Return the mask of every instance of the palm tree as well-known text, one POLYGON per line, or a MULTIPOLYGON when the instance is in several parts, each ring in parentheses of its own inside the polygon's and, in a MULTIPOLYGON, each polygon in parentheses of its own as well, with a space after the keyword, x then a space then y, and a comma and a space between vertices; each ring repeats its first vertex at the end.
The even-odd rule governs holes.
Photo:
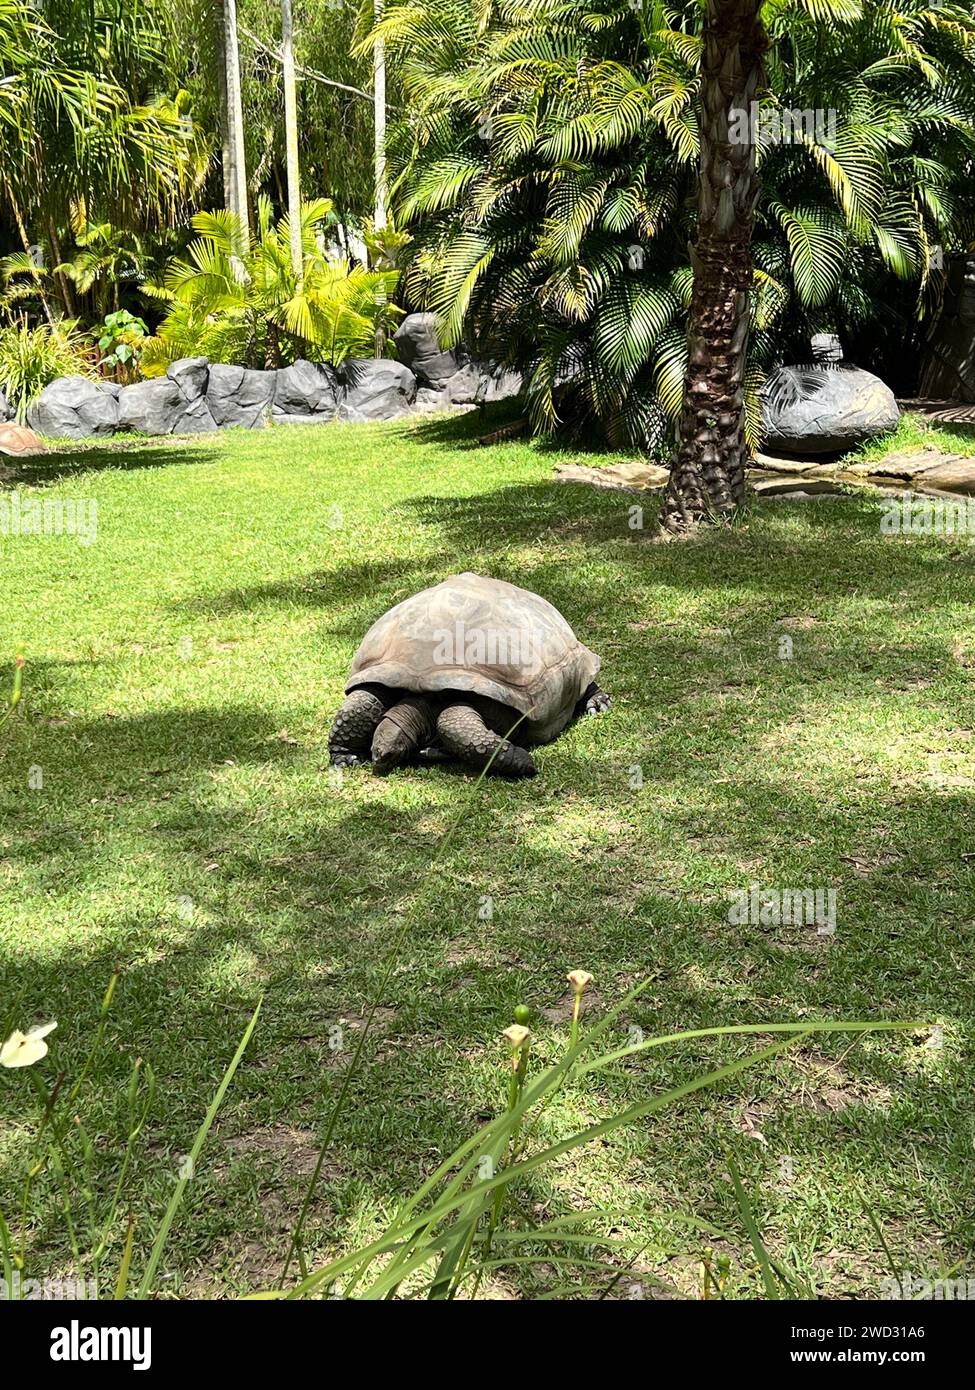
POLYGON ((749 455, 745 430, 744 387, 750 320, 749 298, 753 279, 751 247, 759 189, 754 131, 750 117, 763 75, 763 58, 767 43, 761 19, 762 0, 708 0, 701 68, 700 167, 696 241, 691 250, 693 289, 687 325, 688 354, 677 448, 661 513, 661 527, 674 532, 715 517, 730 515, 743 506, 745 498, 745 467, 749 455))
MULTIPOLYGON (((387 219, 386 126, 386 69, 385 44, 382 35, 378 34, 373 38, 374 50, 374 137, 375 159, 375 200, 373 222, 376 230, 381 231, 385 228, 387 219)), ((374 23, 378 26, 382 20, 383 10, 383 0, 373 0, 374 23)))
MULTIPOLYGON (((128 228, 163 219, 201 177, 205 155, 199 137, 184 117, 183 98, 167 65, 167 46, 157 26, 163 11, 143 9, 128 27, 117 23, 116 7, 84 0, 60 0, 41 9, 25 0, 4 0, 0 7, 0 133, 4 138, 4 158, 0 167, 0 204, 9 207, 25 253, 36 268, 42 251, 47 265, 65 262, 61 244, 80 214, 128 228), (152 95, 169 89, 171 96, 152 95)), ((70 281, 62 272, 54 280, 65 312, 72 316, 74 304, 70 281)))
POLYGON ((269 342, 276 356, 280 337, 288 342, 292 354, 337 363, 349 356, 369 356, 379 324, 393 326, 402 313, 392 302, 399 274, 394 270, 373 270, 328 258, 320 248, 318 233, 334 214, 329 199, 317 199, 301 205, 299 221, 303 262, 297 275, 292 266, 290 218, 273 223, 270 201, 262 195, 256 202, 256 236, 250 233, 235 214, 222 210, 196 214, 191 223, 197 235, 187 249, 186 258, 173 260, 166 273, 164 294, 170 309, 159 329, 159 343, 168 360, 200 353, 216 361, 268 366, 269 342))
MULTIPOLYGON (((438 314, 444 344, 470 338, 484 357, 505 358, 526 372, 533 424, 544 431, 597 423, 615 444, 643 447, 670 459, 683 408, 693 276, 686 248, 695 237, 702 119, 703 10, 696 0, 632 7, 624 0, 514 0, 481 12, 464 0, 389 0, 380 29, 405 91, 407 114, 391 123, 391 186, 396 222, 413 233, 414 255, 406 273, 411 298, 438 314)), ((872 339, 904 340, 938 283, 932 249, 966 246, 975 220, 975 183, 968 174, 975 149, 975 23, 965 9, 917 0, 767 0, 762 13, 772 47, 766 57, 768 80, 756 94, 763 122, 784 109, 811 108, 837 112, 836 140, 808 131, 790 143, 767 139, 732 151, 739 173, 761 171, 763 196, 755 210, 749 360, 743 388, 747 441, 757 443, 762 369, 802 352, 812 332, 841 331, 848 339, 870 325, 872 339)))

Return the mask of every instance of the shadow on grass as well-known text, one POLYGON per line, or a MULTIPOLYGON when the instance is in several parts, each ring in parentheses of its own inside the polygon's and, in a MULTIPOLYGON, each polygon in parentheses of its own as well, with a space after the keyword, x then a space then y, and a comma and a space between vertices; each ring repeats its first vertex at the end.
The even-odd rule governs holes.
POLYGON ((191 437, 169 438, 158 445, 149 445, 146 439, 127 439, 115 438, 111 444, 86 443, 53 445, 49 453, 25 459, 4 459, 4 468, 0 474, 0 489, 9 491, 24 486, 38 486, 83 474, 109 470, 137 471, 211 462, 217 453, 213 444, 209 450, 198 440, 191 437))
MULTIPOLYGON (((962 858, 970 824, 969 797, 895 795, 866 809, 830 806, 782 781, 707 776, 687 743, 664 750, 665 773, 649 779, 629 814, 661 816, 660 835, 676 849, 672 876, 648 883, 647 866, 625 835, 609 846, 557 845, 564 797, 584 819, 596 814, 627 771, 572 753, 572 735, 546 755, 545 785, 484 786, 473 800, 467 825, 438 870, 422 885, 439 838, 436 770, 402 773, 416 791, 409 811, 350 799, 369 774, 355 773, 335 792, 322 780, 320 825, 306 796, 299 819, 257 814, 250 804, 216 804, 208 782, 215 768, 257 758, 273 726, 260 712, 208 710, 177 720, 89 721, 65 734, 89 769, 101 771, 119 835, 137 825, 127 854, 156 866, 156 912, 108 914, 81 950, 4 960, 4 990, 58 1013, 57 1061, 79 1067, 94 1029, 102 987, 113 967, 123 971, 109 1036, 118 1058, 94 1072, 84 1120, 93 1132, 111 1124, 132 1057, 151 1056, 163 1097, 133 1176, 160 1206, 260 988, 266 997, 261 1025, 195 1180, 169 1263, 187 1273, 220 1263, 257 1235, 265 1244, 266 1264, 248 1272, 253 1287, 270 1283, 285 1246, 284 1230, 266 1229, 268 1184, 293 1220, 301 1184, 294 1173, 235 1161, 226 1140, 286 1125, 320 1133, 341 1080, 343 1057, 330 1049, 334 1027, 343 1026, 352 1047, 394 939, 406 923, 399 960, 334 1145, 315 1213, 322 1239, 330 1244, 375 1184, 385 1200, 411 1192, 430 1165, 504 1103, 495 1039, 519 1002, 532 1005, 540 1047, 553 1029, 540 1012, 557 1000, 565 965, 586 963, 609 1000, 649 973, 657 983, 624 1017, 610 1044, 625 1045, 627 1027, 659 1030, 807 1016, 955 1018, 969 987, 965 974, 944 969, 964 927, 972 877, 962 858), (827 941, 806 927, 730 926, 724 883, 744 881, 739 864, 763 855, 762 881, 839 883, 841 928, 827 941), (686 879, 679 861, 682 843, 707 843, 711 873, 686 879), (586 899, 551 893, 551 886, 574 882, 585 859, 586 899), (476 906, 485 891, 494 895, 500 921, 485 930, 476 906), (924 886, 940 878, 936 912, 924 886), (664 807, 659 794, 676 787, 682 796, 664 807)), ((799 1165, 816 1163, 824 1143, 874 1190, 902 1181, 892 1133, 923 1151, 926 1180, 935 1190, 951 1183, 967 1149, 961 1063, 934 1077, 904 1075, 897 1044, 845 1054, 830 1106, 808 1106, 793 1062, 783 1061, 680 1104, 618 1150, 631 1181, 658 1192, 659 1173, 689 1168, 678 1209, 727 1222, 734 1208, 712 1168, 715 1130, 734 1146, 738 1105, 767 1108, 762 1127, 799 1165), (870 1144, 889 1156, 863 1171, 870 1144), (897 1115, 877 1096, 894 1095, 897 1115)), ((8 862, 34 861, 38 886, 51 895, 84 886, 84 844, 107 832, 98 798, 76 796, 37 837, 25 804, 13 817, 25 832, 8 862), (77 884, 57 861, 71 850, 82 851, 77 884)), ((621 1107, 748 1049, 698 1046, 648 1058, 596 1090, 603 1106, 621 1107)), ((559 1208, 559 1189, 542 1173, 523 1194, 534 1210, 559 1208)), ((830 1040, 816 1037, 804 1045, 815 1069, 837 1055, 830 1040)), ((294 751, 266 752, 269 776, 286 778, 294 751)), ((745 1152, 741 1159, 757 1180, 774 1186, 767 1164, 745 1152)), ((54 1214, 34 1233, 39 1249, 57 1240, 54 1214)), ((651 1218, 663 1245, 668 1217, 651 1218)), ((97 875, 88 886, 96 900, 105 887, 97 875)))
MULTIPOLYGON (((795 781, 786 754, 759 761, 796 729, 828 722, 841 702, 867 711, 885 694, 939 681, 954 670, 943 637, 882 631, 871 609, 829 640, 804 629, 802 662, 759 661, 783 616, 820 612, 854 593, 880 603, 885 623, 968 603, 970 574, 948 550, 888 542, 863 530, 863 503, 842 502, 798 536, 759 510, 749 530, 668 546, 633 538, 624 521, 628 499, 555 484, 508 488, 474 498, 418 497, 401 508, 431 530, 431 546, 407 565, 387 561, 199 597, 200 610, 248 612, 286 602, 321 608, 328 631, 354 641, 405 585, 417 589, 467 565, 544 592, 602 656, 614 711, 578 725, 540 754, 540 779, 515 786, 411 769, 382 784, 357 771, 332 787, 326 771, 324 695, 318 747, 281 742, 278 711, 247 705, 15 726, 5 766, 20 781, 3 792, 9 899, 26 889, 63 904, 72 935, 37 941, 24 921, 0 964, 2 993, 60 1015, 56 1057, 78 1068, 93 1032, 103 985, 114 965, 123 970, 109 1037, 120 1057, 91 1076, 91 1130, 112 1133, 131 1057, 151 1056, 163 1097, 133 1179, 159 1211, 259 990, 267 996, 261 1024, 191 1192, 169 1259, 178 1270, 219 1272, 255 1231, 268 1259, 246 1279, 266 1286, 285 1248, 270 1199, 293 1220, 300 1185, 292 1171, 232 1158, 228 1137, 293 1127, 321 1134, 348 1055, 329 1046, 337 1025, 353 1043, 394 939, 403 947, 336 1140, 315 1214, 323 1250, 420 1182, 428 1169, 504 1101, 503 1059, 495 1039, 521 1001, 532 1006, 539 1054, 552 1051, 565 1023, 541 1013, 559 1000, 567 967, 586 966, 607 1002, 649 974, 654 985, 620 1023, 650 1031, 800 1017, 970 1019, 972 795, 893 783, 862 796, 855 779, 795 781), (781 887, 835 886, 839 895, 837 932, 728 921, 729 893, 754 881, 781 887), (677 591, 688 618, 657 622, 656 595, 677 591), (446 825, 460 816, 460 832, 435 874, 429 865, 446 825), (23 786, 26 761, 50 770, 43 798, 23 786), (550 533, 567 543, 569 554, 517 551, 550 533)), ((560 1207, 568 1183, 598 1187, 606 1162, 625 1181, 662 1248, 672 1209, 733 1223, 733 1205, 720 1180, 722 1146, 742 1147, 743 1118, 760 1108, 767 1148, 753 1144, 742 1160, 786 1243, 821 1250, 832 1196, 813 1193, 799 1236, 794 1195, 776 1189, 778 1154, 790 1154, 799 1171, 862 1184, 884 1224, 918 1212, 952 1251, 975 1236, 962 1182, 971 1155, 965 1054, 950 1052, 937 1075, 910 1069, 911 1045, 899 1040, 848 1051, 834 1039, 813 1038, 803 1052, 841 1069, 825 1114, 795 1062, 776 1062, 682 1105, 590 1158, 592 1170, 533 1181, 531 1204, 560 1207)), ((608 1077, 579 1102, 585 1115, 634 1102, 748 1046, 652 1053, 625 1078, 608 1077)), ((856 1217, 844 1237, 877 1256, 868 1226, 856 1217)), ((56 1247, 53 1210, 37 1230, 39 1248, 56 1247)), ((13 1122, 33 1112, 26 1091, 9 1108, 13 1122)), ((14 1160, 0 1159, 6 1192, 14 1160)))

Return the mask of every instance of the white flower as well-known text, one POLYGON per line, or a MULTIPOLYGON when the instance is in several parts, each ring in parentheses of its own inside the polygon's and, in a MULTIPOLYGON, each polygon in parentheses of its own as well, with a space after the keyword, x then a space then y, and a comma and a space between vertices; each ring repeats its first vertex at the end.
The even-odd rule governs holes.
POLYGON ((43 1039, 57 1027, 56 1021, 36 1027, 25 1034, 18 1030, 14 1031, 0 1047, 0 1066, 7 1068, 19 1068, 31 1065, 40 1060, 48 1053, 48 1045, 43 1039))
POLYGON ((514 1024, 502 1032, 501 1036, 507 1040, 513 1051, 518 1051, 531 1036, 530 1030, 520 1025, 514 1024))

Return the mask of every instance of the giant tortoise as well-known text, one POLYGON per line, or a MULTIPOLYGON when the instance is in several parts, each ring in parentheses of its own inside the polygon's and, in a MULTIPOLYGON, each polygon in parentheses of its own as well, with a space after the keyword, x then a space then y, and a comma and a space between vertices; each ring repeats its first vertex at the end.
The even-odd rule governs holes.
POLYGON ((541 596, 501 580, 463 572, 398 603, 371 626, 357 651, 345 688, 348 695, 335 717, 329 736, 330 762, 343 767, 372 761, 375 772, 384 773, 420 755, 429 760, 453 756, 471 767, 509 778, 534 777, 537 770, 527 748, 553 740, 578 714, 595 714, 609 707, 609 698, 595 682, 601 660, 579 641, 562 615, 541 596))

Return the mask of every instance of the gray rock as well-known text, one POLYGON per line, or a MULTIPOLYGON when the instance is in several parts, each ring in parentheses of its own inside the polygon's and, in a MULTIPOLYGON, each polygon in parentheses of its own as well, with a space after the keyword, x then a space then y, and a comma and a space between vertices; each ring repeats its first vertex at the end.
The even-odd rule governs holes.
POLYGON ((475 398, 478 404, 507 399, 518 395, 524 390, 524 381, 521 373, 507 367, 482 367, 475 398))
POLYGON ((448 392, 444 389, 425 386, 418 386, 413 408, 416 413, 430 413, 451 409, 452 405, 448 392))
POLYGON ((290 416, 315 417, 319 422, 333 418, 336 413, 340 387, 335 369, 326 364, 298 360, 293 365, 277 370, 274 393, 273 410, 275 419, 290 416))
POLYGON ((315 414, 286 414, 275 411, 272 415, 272 423, 277 426, 310 425, 321 425, 335 418, 335 415, 315 414))
POLYGON ((399 359, 407 367, 411 369, 421 385, 432 387, 443 387, 462 365, 463 353, 453 350, 442 351, 436 330, 436 317, 431 313, 413 313, 406 316, 393 336, 399 359))
POLYGON ((198 393, 188 400, 178 382, 167 375, 124 387, 120 390, 118 427, 150 435, 159 435, 201 432, 216 429, 216 424, 207 406, 206 396, 198 393))
POLYGON ((119 394, 118 427, 151 435, 171 434, 175 420, 182 410, 184 402, 178 385, 167 376, 148 380, 124 387, 119 394))
POLYGON ((209 369, 206 400, 209 411, 217 427, 240 426, 254 428, 263 426, 272 406, 276 382, 277 372, 247 369, 226 364, 212 363, 209 369))
POLYGON ((14 412, 8 402, 4 392, 0 389, 0 423, 13 418, 14 412))
POLYGON ((479 370, 473 363, 466 363, 447 380, 445 387, 448 399, 453 404, 465 404, 477 402, 477 394, 481 384, 481 375, 479 370))
POLYGON ((176 384, 187 401, 206 395, 209 371, 208 359, 202 355, 177 360, 168 367, 166 376, 176 384))
POLYGON ((118 423, 118 388, 109 383, 96 382, 80 376, 67 376, 56 380, 44 388, 31 407, 29 413, 29 424, 37 433, 54 437, 83 438, 113 433, 118 423))
POLYGON ((409 413, 417 392, 417 381, 412 371, 401 363, 386 359, 348 359, 341 368, 344 385, 341 418, 352 420, 378 420, 395 418, 409 413))
POLYGON ((762 392, 762 407, 764 430, 763 448, 778 448, 799 454, 820 454, 847 450, 866 440, 896 428, 900 412, 892 392, 878 377, 853 366, 782 366, 768 378, 762 392))

